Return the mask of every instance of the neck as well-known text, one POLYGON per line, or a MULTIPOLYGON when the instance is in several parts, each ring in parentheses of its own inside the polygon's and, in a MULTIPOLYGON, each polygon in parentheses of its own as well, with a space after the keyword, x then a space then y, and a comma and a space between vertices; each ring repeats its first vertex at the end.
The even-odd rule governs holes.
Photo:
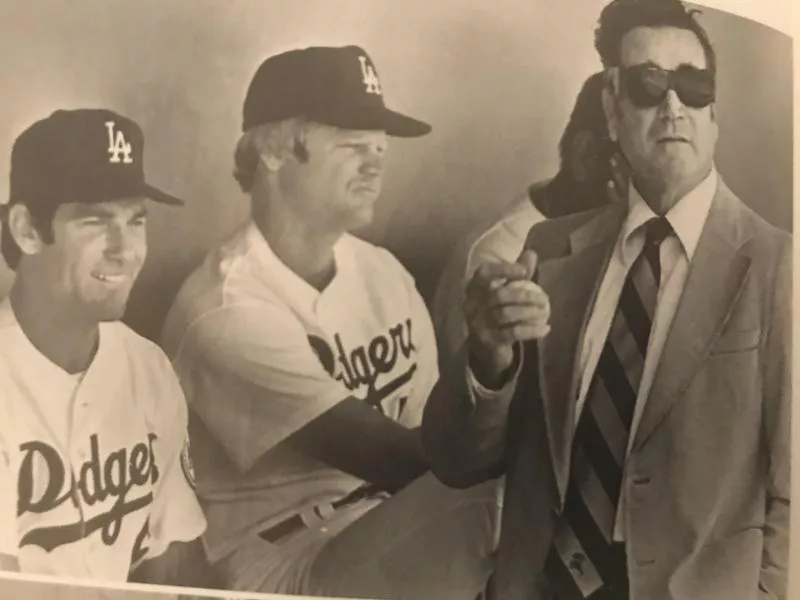
POLYGON ((48 301, 47 295, 38 290, 28 289, 23 278, 18 275, 9 295, 11 304, 16 318, 27 338, 37 350, 52 362, 70 374, 85 371, 90 365, 97 351, 99 340, 99 323, 90 323, 54 309, 58 304, 48 301))
POLYGON ((662 216, 666 214, 684 197, 704 181, 711 171, 711 166, 699 175, 676 183, 672 183, 661 179, 650 179, 633 175, 632 182, 641 196, 655 213, 662 216))
POLYGON ((343 232, 322 231, 311 223, 288 211, 269 210, 269 203, 253 201, 253 220, 275 254, 287 267, 317 290, 322 291, 332 279, 336 271, 333 247, 342 236, 343 232))

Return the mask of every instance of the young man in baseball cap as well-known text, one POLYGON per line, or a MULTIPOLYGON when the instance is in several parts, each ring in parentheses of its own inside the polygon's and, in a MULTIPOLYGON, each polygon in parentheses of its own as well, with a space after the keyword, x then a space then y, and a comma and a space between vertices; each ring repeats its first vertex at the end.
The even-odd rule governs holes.
POLYGON ((146 256, 146 197, 169 205, 182 202, 146 184, 143 169, 143 133, 136 123, 107 109, 60 110, 28 127, 17 139, 11 152, 10 199, 3 212, 2 255, 16 275, 9 297, 0 304, 0 424, 0 561, 5 568, 34 573, 123 582, 141 566, 139 574, 154 573, 193 546, 171 543, 195 541, 205 528, 205 520, 192 489, 188 457, 187 410, 181 387, 164 352, 120 323, 130 291, 146 256))
POLYGON ((430 316, 411 276, 391 254, 349 233, 370 222, 381 187, 388 137, 416 137, 426 134, 431 126, 386 108, 376 68, 363 48, 349 47, 293 50, 267 59, 256 72, 244 102, 243 134, 235 152, 235 177, 252 202, 252 219, 229 240, 213 251, 185 282, 167 318, 162 340, 186 391, 192 419, 193 456, 197 470, 199 496, 210 525, 204 540, 208 555, 231 588, 257 591, 373 598, 474 598, 485 585, 491 565, 495 495, 491 485, 466 491, 448 489, 429 474, 418 430, 425 401, 438 375, 436 346, 430 316))

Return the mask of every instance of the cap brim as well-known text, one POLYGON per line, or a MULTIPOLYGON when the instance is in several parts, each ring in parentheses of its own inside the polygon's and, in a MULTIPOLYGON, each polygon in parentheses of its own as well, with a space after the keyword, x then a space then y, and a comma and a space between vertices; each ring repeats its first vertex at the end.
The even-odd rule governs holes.
POLYGON ((418 137, 423 136, 431 132, 432 128, 429 124, 386 108, 384 114, 385 125, 384 129, 388 135, 395 137, 418 137))
POLYGON ((141 192, 145 196, 156 202, 176 206, 184 206, 184 201, 162 191, 146 183, 144 183, 141 192))

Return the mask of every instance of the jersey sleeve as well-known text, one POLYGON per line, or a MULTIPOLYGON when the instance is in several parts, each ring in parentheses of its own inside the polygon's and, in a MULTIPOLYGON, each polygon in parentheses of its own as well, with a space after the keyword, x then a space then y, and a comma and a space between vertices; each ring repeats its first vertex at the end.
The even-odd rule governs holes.
POLYGON ((436 335, 439 353, 442 360, 447 361, 453 357, 463 342, 465 335, 463 312, 462 308, 465 288, 465 280, 464 276, 468 255, 477 236, 475 231, 459 243, 442 272, 438 282, 431 310, 431 314, 436 335))
POLYGON ((412 340, 417 352, 417 370, 414 377, 414 383, 406 404, 407 408, 400 417, 399 422, 408 427, 416 427, 420 425, 423 411, 429 395, 439 376, 437 342, 434 328, 430 314, 426 305, 416 286, 414 279, 397 260, 397 265, 402 271, 409 299, 409 309, 412 325, 412 340))
POLYGON ((194 477, 189 450, 188 423, 188 413, 185 398, 177 378, 166 356, 160 355, 159 375, 156 394, 160 397, 156 407, 158 413, 160 450, 159 478, 156 485, 148 526, 150 540, 146 559, 161 555, 172 542, 187 542, 197 538, 205 531, 206 521, 194 491, 194 477))
POLYGON ((517 260, 524 247, 530 229, 539 222, 543 221, 544 217, 534 205, 529 196, 526 194, 517 198, 509 205, 501 218, 484 232, 474 243, 468 256, 465 272, 465 281, 469 281, 478 267, 483 264, 493 262, 504 261, 513 262, 517 260))
POLYGON ((326 371, 323 365, 329 357, 321 356, 298 319, 284 308, 262 303, 242 303, 222 308, 196 322, 189 332, 176 364, 185 386, 191 407, 242 472, 246 471, 267 451, 348 396, 347 390, 326 371))

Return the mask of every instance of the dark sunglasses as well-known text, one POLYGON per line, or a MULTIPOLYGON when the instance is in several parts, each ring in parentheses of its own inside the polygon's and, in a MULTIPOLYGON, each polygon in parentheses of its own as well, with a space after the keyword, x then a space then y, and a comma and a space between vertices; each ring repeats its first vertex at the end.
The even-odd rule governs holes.
POLYGON ((715 100, 715 80, 713 75, 710 71, 687 65, 682 65, 674 70, 667 70, 648 64, 641 64, 620 69, 620 79, 628 97, 633 105, 642 108, 649 108, 657 106, 662 103, 670 89, 674 89, 682 103, 687 107, 696 108, 702 108, 707 106, 715 100))

